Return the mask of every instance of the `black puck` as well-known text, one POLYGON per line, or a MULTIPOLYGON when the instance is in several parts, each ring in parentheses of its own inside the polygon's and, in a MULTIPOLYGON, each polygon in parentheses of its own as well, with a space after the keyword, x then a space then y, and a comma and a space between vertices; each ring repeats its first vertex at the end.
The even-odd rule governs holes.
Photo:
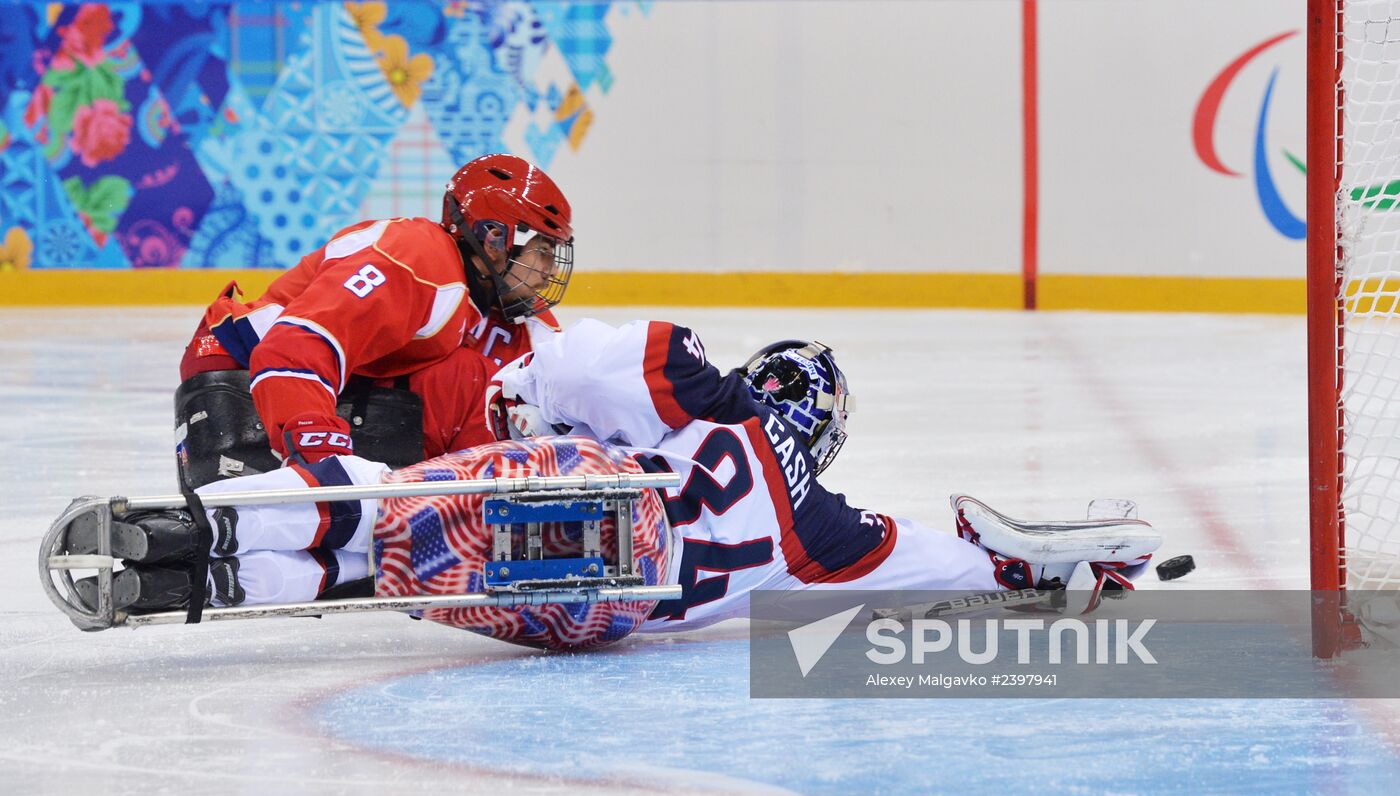
POLYGON ((1195 569, 1195 565, 1193 557, 1189 555, 1182 555, 1167 560, 1157 565, 1156 570, 1159 579, 1163 581, 1175 580, 1184 576, 1195 569))

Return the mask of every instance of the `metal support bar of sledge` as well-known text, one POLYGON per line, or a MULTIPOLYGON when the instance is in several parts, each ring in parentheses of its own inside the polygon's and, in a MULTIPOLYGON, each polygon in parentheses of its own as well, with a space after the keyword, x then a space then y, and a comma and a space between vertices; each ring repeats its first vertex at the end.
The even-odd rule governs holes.
POLYGON ((39 567, 41 584, 50 600, 66 614, 82 630, 95 630, 110 627, 115 611, 113 597, 113 583, 115 559, 111 555, 111 530, 112 516, 110 501, 93 497, 75 500, 52 525, 42 541, 39 556, 39 567), (97 536, 97 553, 82 555, 62 555, 63 536, 68 524, 85 514, 93 514, 100 527, 97 536), (87 610, 75 606, 69 598, 76 591, 70 569, 95 569, 97 573, 97 607, 87 610))
MULTIPOLYGON (((677 599, 681 596, 681 585, 654 585, 590 589, 577 591, 557 591, 477 593, 458 595, 426 595, 407 597, 379 597, 240 607, 206 608, 202 615, 202 622, 278 617, 297 617, 380 611, 413 612, 434 608, 493 607, 565 603, 643 601, 677 599)), ((154 625, 183 624, 187 617, 184 610, 152 614, 126 615, 119 613, 113 625, 132 627, 154 625)))
POLYGON ((633 528, 631 511, 632 507, 631 503, 627 501, 618 501, 616 508, 616 532, 618 552, 618 576, 631 576, 633 572, 633 528))
MULTIPOLYGON (((262 505, 403 497, 470 494, 504 494, 541 491, 565 493, 570 490, 583 491, 672 487, 679 486, 679 476, 671 473, 620 473, 607 475, 595 474, 580 476, 533 476, 521 478, 505 478, 323 487, 219 493, 201 496, 206 508, 242 505, 262 505)), ((141 498, 113 497, 113 508, 120 512, 184 507, 188 504, 181 494, 141 498)))

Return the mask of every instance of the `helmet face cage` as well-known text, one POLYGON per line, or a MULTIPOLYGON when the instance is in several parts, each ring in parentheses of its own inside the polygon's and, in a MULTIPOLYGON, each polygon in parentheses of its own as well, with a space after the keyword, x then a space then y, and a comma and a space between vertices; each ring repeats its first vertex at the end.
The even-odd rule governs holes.
POLYGON ((835 458, 847 437, 846 424, 849 412, 847 387, 844 375, 836 366, 829 348, 818 342, 784 341, 769 346, 754 355, 741 370, 751 395, 758 401, 777 411, 802 434, 815 460, 818 474, 828 467, 835 458))
POLYGON ((558 305, 562 300, 570 280, 573 264, 573 240, 564 241, 542 234, 537 234, 524 224, 517 225, 513 235, 507 225, 498 221, 487 220, 474 223, 472 232, 485 250, 504 254, 505 264, 501 270, 491 269, 491 281, 497 293, 499 306, 507 319, 513 320, 532 316, 558 305), (550 252, 548 257, 523 258, 526 249, 539 247, 535 240, 548 241, 550 252), (521 286, 530 287, 525 293, 520 293, 521 286))

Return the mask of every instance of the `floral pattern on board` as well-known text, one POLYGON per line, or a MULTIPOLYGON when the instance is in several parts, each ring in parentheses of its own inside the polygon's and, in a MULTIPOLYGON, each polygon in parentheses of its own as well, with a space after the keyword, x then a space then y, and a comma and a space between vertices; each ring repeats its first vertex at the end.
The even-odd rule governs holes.
POLYGON ((3 240, 0 244, 0 272, 26 270, 30 266, 33 244, 25 230, 20 227, 12 227, 5 231, 3 240))
POLYGON ((217 0, 182 4, 138 1, 114 3, 10 3, 0 17, 0 232, 8 268, 258 267, 287 268, 370 205, 412 215, 437 213, 436 187, 451 169, 486 151, 513 151, 548 169, 556 155, 581 150, 613 79, 607 64, 616 20, 653 5, 635 0, 396 0, 392 3, 217 0))
POLYGON ((422 90, 422 84, 432 76, 435 66, 433 58, 424 52, 409 56, 409 43, 403 36, 395 34, 385 34, 379 29, 388 16, 388 5, 383 2, 345 3, 346 9, 377 61, 392 90, 405 107, 411 107, 418 100, 422 90))
POLYGON ((200 218, 211 203, 214 194, 165 98, 128 38, 140 26, 141 6, 134 4, 87 4, 62 9, 49 36, 35 52, 40 78, 23 118, 60 181, 81 224, 99 249, 112 239, 132 267, 175 267, 180 263, 200 218))

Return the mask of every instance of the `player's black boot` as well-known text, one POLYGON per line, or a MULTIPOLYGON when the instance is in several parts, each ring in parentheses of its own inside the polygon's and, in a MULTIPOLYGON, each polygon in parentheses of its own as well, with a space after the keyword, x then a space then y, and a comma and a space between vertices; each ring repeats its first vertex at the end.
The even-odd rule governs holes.
MULTIPOLYGON (((152 564, 183 559, 195 553, 197 536, 193 519, 188 511, 179 508, 154 511, 134 511, 113 519, 111 537, 113 557, 135 563, 152 564)), ((212 553, 216 556, 225 556, 237 551, 236 529, 238 514, 231 506, 215 510, 213 526, 215 536, 212 553)), ((70 554, 88 554, 97 552, 98 523, 90 515, 78 519, 69 527, 66 547, 70 554)))
MULTIPOLYGON (((188 603, 191 592, 190 570, 186 567, 170 567, 134 565, 116 573, 113 577, 113 604, 115 609, 132 613, 151 613, 185 607, 188 603)), ((75 588, 80 599, 92 610, 97 610, 98 577, 92 576, 75 581, 75 588)))
MULTIPOLYGON (((191 569, 186 566, 150 566, 137 564, 116 573, 113 578, 113 603, 115 609, 134 614, 152 613, 188 608, 191 592, 191 569)), ((206 603, 229 606, 240 605, 246 598, 246 593, 239 581, 239 562, 237 558, 228 557, 211 560, 208 574, 206 603)), ((91 576, 74 582, 79 597, 92 611, 97 609, 97 576, 91 576)))

